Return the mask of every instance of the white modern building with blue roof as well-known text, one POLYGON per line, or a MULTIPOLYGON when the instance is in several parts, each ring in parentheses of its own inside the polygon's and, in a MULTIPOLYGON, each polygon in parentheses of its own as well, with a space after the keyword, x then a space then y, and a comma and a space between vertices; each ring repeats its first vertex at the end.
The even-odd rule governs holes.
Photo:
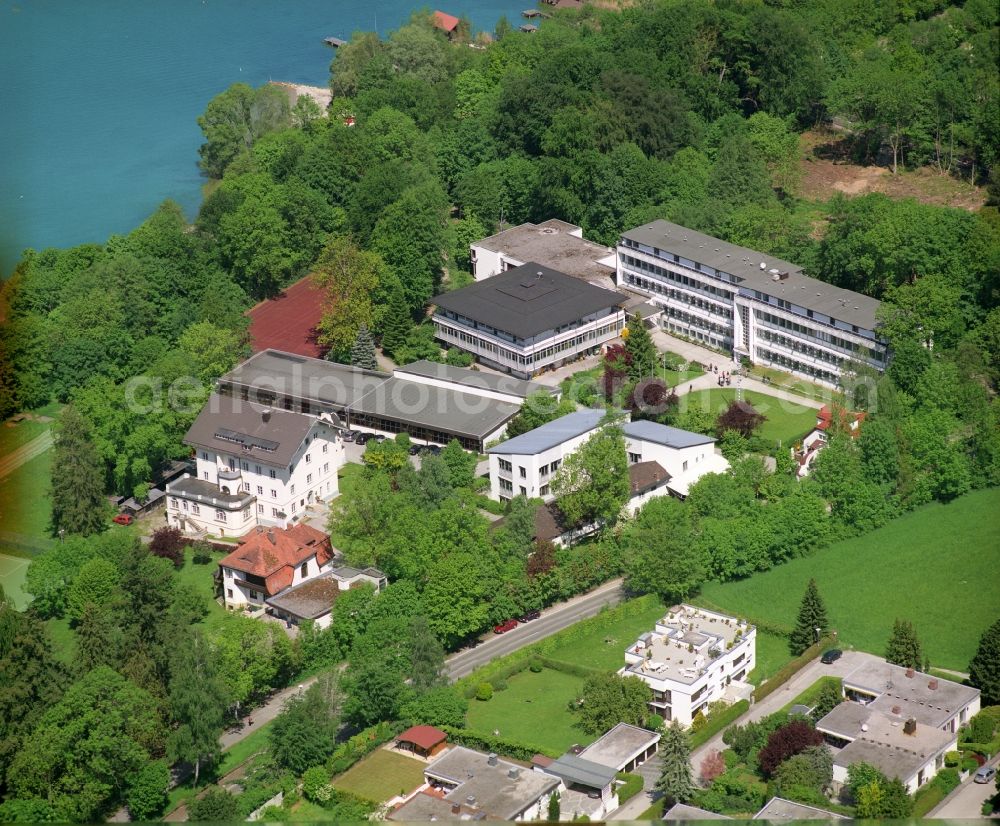
MULTIPOLYGON (((507 501, 517 495, 552 501, 551 482, 566 456, 574 452, 600 427, 607 413, 599 409, 582 409, 488 449, 491 486, 491 497, 499 501, 507 501)), ((729 464, 715 449, 715 438, 648 421, 624 421, 621 425, 625 437, 628 465, 656 462, 669 476, 668 484, 659 493, 669 492, 681 497, 686 496, 692 483, 707 473, 722 473, 728 470, 729 464)))

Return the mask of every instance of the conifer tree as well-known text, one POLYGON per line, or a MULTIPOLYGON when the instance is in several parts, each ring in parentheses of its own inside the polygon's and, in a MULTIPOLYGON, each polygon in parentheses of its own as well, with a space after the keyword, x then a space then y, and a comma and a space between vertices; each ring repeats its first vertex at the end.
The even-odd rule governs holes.
POLYGON ((368 370, 377 370, 377 363, 375 353, 375 345, 367 325, 362 324, 352 347, 350 357, 351 364, 356 367, 368 370))
POLYGON ((628 334, 625 341, 625 350, 631 356, 628 368, 629 377, 635 382, 653 375, 657 364, 657 352, 650 334, 641 318, 637 312, 629 321, 627 326, 628 334))
POLYGON ((925 662, 921 645, 911 622, 907 620, 902 621, 897 619, 894 623, 892 634, 888 642, 885 657, 887 662, 909 668, 920 669, 925 662))
POLYGON ((393 358, 405 345, 412 324, 408 307, 401 289, 395 289, 392 294, 384 318, 382 341, 382 347, 385 354, 393 358))
POLYGON ((976 652, 969 666, 970 683, 982 691, 982 706, 1000 704, 1000 619, 983 632, 976 652))
POLYGON ((828 629, 828 620, 825 605, 819 593, 814 579, 810 579, 801 603, 795 629, 791 633, 789 640, 791 653, 797 657, 817 641, 817 634, 821 637, 828 629))
POLYGON ((660 744, 660 754, 662 762, 661 773, 656 785, 656 790, 661 792, 667 799, 667 807, 689 800, 695 791, 691 776, 691 748, 687 733, 675 719, 664 731, 660 744))
POLYGON ((52 511, 52 532, 88 535, 99 532, 106 526, 107 503, 104 498, 103 464, 93 444, 89 423, 71 406, 67 406, 63 411, 55 440, 51 479, 52 511))

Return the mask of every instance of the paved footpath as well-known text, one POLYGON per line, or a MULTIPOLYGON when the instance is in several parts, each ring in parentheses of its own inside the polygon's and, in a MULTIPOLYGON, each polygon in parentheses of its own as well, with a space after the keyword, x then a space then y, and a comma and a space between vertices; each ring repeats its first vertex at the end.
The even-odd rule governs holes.
POLYGON ((53 445, 53 437, 51 431, 47 431, 29 442, 0 458, 0 479, 4 478, 32 459, 45 452, 53 445))
MULTIPOLYGON (((755 704, 732 724, 743 724, 760 719, 779 710, 822 676, 843 677, 869 660, 884 662, 881 658, 859 651, 845 651, 841 659, 831 665, 823 665, 817 658, 801 670, 780 688, 755 704)), ((644 771, 644 791, 630 800, 611 815, 608 820, 634 820, 653 803, 658 796, 654 794, 655 774, 644 771)), ((691 756, 692 776, 697 780, 702 760, 713 750, 723 751, 726 747, 720 733, 693 751, 691 756)))

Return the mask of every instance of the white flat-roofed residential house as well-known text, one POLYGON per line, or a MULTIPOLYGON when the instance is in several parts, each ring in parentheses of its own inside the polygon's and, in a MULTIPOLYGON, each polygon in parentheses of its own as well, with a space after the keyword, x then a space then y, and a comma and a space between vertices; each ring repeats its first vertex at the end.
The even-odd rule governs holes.
POLYGON ((714 449, 716 440, 712 437, 646 420, 623 423, 629 466, 651 461, 658 463, 669 475, 668 490, 676 496, 686 497, 692 484, 708 473, 725 473, 729 468, 729 462, 714 449))
POLYGON ((583 409, 563 416, 487 450, 491 486, 490 495, 495 500, 506 501, 517 495, 549 500, 553 498, 550 483, 565 457, 582 445, 599 427, 605 416, 605 410, 583 409))
POLYGON ((615 250, 584 239, 582 228, 557 219, 551 219, 537 225, 527 222, 470 244, 474 278, 478 281, 495 276, 531 261, 608 289, 614 289, 615 263, 615 250))
POLYGON ((959 730, 980 710, 980 690, 918 671, 872 659, 843 678, 843 691, 847 701, 837 706, 816 724, 834 750, 834 782, 845 783, 850 765, 863 761, 875 766, 889 777, 898 777, 911 793, 929 780, 943 767, 945 754, 956 747, 959 730))
POLYGON ((344 448, 336 420, 328 414, 317 416, 273 408, 237 397, 212 394, 185 437, 185 443, 193 447, 197 476, 186 475, 167 486, 167 511, 169 523, 191 534, 238 536, 259 525, 285 528, 297 521, 310 503, 335 497, 339 491, 337 474, 344 461, 344 448))
POLYGON ((669 722, 677 720, 682 726, 689 726, 697 713, 707 713, 708 704, 718 701, 733 702, 751 697, 752 686, 744 681, 755 665, 756 627, 735 618, 684 604, 673 606, 651 632, 647 632, 625 650, 625 668, 618 672, 624 676, 636 676, 648 684, 654 693, 650 708, 669 722))
POLYGON ((531 263, 434 298, 435 310, 433 317, 437 338, 443 343, 469 353, 482 363, 525 379, 546 368, 556 367, 586 354, 599 352, 602 344, 618 337, 625 326, 624 304, 629 300, 623 294, 599 287, 536 263, 531 263))
MULTIPOLYGON (((686 496, 691 485, 705 474, 727 472, 729 464, 716 450, 714 438, 649 421, 621 422, 625 439, 628 465, 646 473, 630 475, 633 486, 629 510, 633 513, 651 498, 669 493, 682 497, 686 496)), ((554 497, 550 487, 552 479, 566 457, 578 449, 601 425, 606 411, 585 408, 566 415, 488 449, 492 499, 503 501, 519 495, 551 501, 554 497)))
POLYGON ((768 365, 836 388, 846 361, 860 361, 882 371, 887 363, 886 343, 877 335, 876 311, 881 302, 808 276, 797 265, 659 219, 623 233, 618 246, 616 283, 621 287, 647 296, 665 309, 660 322, 666 330, 749 359, 756 364, 768 365))

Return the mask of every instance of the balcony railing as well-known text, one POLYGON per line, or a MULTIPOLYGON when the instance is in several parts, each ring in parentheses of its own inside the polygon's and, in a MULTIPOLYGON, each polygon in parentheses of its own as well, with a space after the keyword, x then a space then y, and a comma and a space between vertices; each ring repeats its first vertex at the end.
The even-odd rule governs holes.
POLYGON ((241 476, 241 469, 219 468, 218 471, 218 479, 229 481, 239 480, 241 476))

